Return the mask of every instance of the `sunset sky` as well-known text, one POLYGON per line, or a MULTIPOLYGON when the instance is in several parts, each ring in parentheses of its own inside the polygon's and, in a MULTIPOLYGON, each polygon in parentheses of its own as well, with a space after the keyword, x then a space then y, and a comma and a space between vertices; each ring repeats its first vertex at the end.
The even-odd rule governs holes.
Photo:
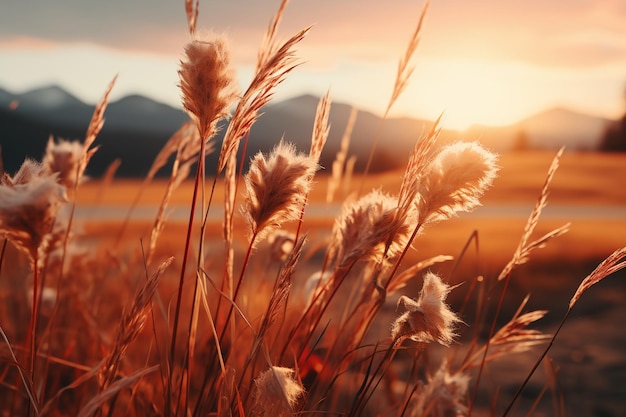
MULTIPOLYGON (((624 112, 626 83, 626 0, 475 0, 431 0, 414 64, 416 69, 407 90, 392 110, 392 115, 433 118, 445 111, 444 127, 464 128, 471 124, 505 125, 556 105, 615 119, 624 112)), ((107 1, 33 0, 4 2, 0 7, 0 87, 15 93, 56 83, 88 103, 97 101, 114 75, 119 73, 113 99, 136 92, 175 106, 180 106, 177 69, 188 34, 183 0, 113 0, 107 1)), ((419 18, 424 2, 401 0, 386 2, 370 0, 291 0, 281 25, 279 38, 285 39, 304 26, 316 24, 296 53, 303 63, 278 90, 276 101, 304 93, 320 95, 330 88, 334 99, 382 114, 391 94, 397 63, 419 18)), ((227 33, 242 89, 248 84, 264 31, 280 2, 276 1, 200 1, 199 33, 227 33)))

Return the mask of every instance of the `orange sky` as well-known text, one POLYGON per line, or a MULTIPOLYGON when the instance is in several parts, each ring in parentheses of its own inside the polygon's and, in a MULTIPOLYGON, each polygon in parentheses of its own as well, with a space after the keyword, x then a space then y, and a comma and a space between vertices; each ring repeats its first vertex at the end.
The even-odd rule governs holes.
MULTIPOLYGON (((432 0, 414 61, 415 71, 408 88, 394 108, 391 114, 433 118, 445 111, 444 126, 461 129, 473 123, 496 125, 508 124, 549 107, 560 106, 616 119, 624 110, 624 91, 626 87, 626 3, 622 0, 569 0, 566 8, 561 0, 500 1, 432 0)), ((0 87, 16 92, 55 82, 89 103, 98 99, 111 78, 119 72, 114 98, 137 92, 176 106, 180 103, 176 70, 187 35, 183 1, 116 0, 79 7, 68 0, 35 0, 3 4, 0 22, 0 87)), ((369 0, 319 1, 291 0, 280 29, 282 39, 308 24, 316 25, 297 51, 303 63, 278 90, 276 100, 303 93, 323 94, 330 87, 334 99, 382 114, 393 86, 396 65, 417 22, 424 2, 403 0, 384 2, 369 0)), ((278 2, 251 2, 236 0, 228 2, 200 2, 200 32, 227 32, 243 88, 249 79, 259 43, 278 2)))

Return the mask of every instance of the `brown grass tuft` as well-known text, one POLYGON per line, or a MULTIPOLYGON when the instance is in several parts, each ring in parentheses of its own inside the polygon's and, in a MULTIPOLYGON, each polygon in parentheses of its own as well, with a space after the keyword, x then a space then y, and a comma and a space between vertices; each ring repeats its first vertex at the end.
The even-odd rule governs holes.
POLYGON ((450 291, 451 287, 443 283, 440 277, 432 273, 425 273, 423 286, 416 300, 402 295, 398 301, 398 306, 402 306, 405 312, 394 321, 391 333, 392 338, 400 344, 407 339, 422 343, 437 342, 448 347, 456 336, 454 326, 461 321, 444 301, 450 291))
POLYGON ((30 259, 34 266, 38 256, 38 252, 52 232, 60 207, 67 202, 66 188, 57 182, 57 174, 49 174, 41 164, 30 160, 26 160, 16 174, 12 177, 5 174, 0 183, 0 233, 10 240, 20 249, 29 255, 30 259))
POLYGON ((444 147, 425 168, 425 172, 419 184, 419 199, 417 203, 419 214, 419 224, 449 219, 457 212, 473 210, 479 203, 479 199, 494 180, 497 171, 495 154, 488 151, 477 143, 464 143, 460 142, 444 147))
POLYGON ((270 231, 280 226, 283 222, 298 219, 303 205, 311 186, 311 181, 318 165, 311 157, 301 154, 297 154, 294 146, 281 142, 267 158, 261 152, 253 158, 249 171, 244 178, 247 190, 243 211, 250 228, 253 244, 264 238, 270 231))
POLYGON ((290 417, 295 415, 294 409, 298 400, 304 393, 304 386, 294 379, 295 372, 293 369, 275 366, 271 366, 268 370, 260 374, 256 381, 257 392, 256 393, 256 404, 262 416, 290 417))
POLYGON ((230 55, 224 38, 215 36, 210 40, 193 39, 185 48, 186 59, 181 62, 179 72, 180 82, 183 98, 183 106, 195 122, 202 140, 209 140, 215 133, 216 125, 219 119, 228 116, 230 108, 237 97, 235 75, 230 63, 230 55))

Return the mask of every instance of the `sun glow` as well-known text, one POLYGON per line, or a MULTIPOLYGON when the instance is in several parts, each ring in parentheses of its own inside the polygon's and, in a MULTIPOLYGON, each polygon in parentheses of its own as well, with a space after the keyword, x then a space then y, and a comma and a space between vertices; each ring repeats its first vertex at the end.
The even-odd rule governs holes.
POLYGON ((517 121, 521 114, 527 114, 537 108, 538 103, 542 98, 528 92, 529 77, 533 72, 527 68, 499 63, 444 60, 430 60, 418 65, 412 84, 408 88, 406 94, 398 101, 397 111, 407 114, 422 114, 427 118, 434 118, 443 111, 445 127, 462 130, 474 124, 503 125, 517 121))

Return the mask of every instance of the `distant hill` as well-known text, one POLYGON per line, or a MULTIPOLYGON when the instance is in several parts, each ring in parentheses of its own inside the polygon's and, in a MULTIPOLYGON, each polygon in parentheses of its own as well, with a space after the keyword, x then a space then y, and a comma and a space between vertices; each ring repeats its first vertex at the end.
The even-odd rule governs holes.
MULTIPOLYGON (((49 136, 71 140, 83 138, 94 107, 84 103, 57 86, 36 89, 23 94, 13 94, 0 89, 0 145, 2 146, 5 170, 14 173, 26 156, 40 160, 49 136), (14 110, 9 109, 11 102, 19 104, 14 110)), ((109 104, 105 113, 105 125, 96 142, 101 146, 90 163, 89 174, 98 177, 114 159, 121 158, 122 162, 117 175, 129 177, 141 177, 146 174, 155 156, 167 140, 188 117, 183 111, 141 96, 134 95, 125 97, 109 104)), ((372 167, 373 171, 394 169, 405 164, 408 153, 421 133, 433 124, 429 121, 410 119, 388 119, 381 127, 381 119, 372 113, 360 111, 353 132, 349 153, 357 156, 357 169, 363 169, 376 135, 379 134, 379 143, 372 167)), ((247 160, 259 151, 268 152, 282 138, 295 144, 301 152, 307 152, 310 146, 314 117, 319 98, 309 95, 305 95, 265 106, 261 111, 262 115, 252 128, 247 149, 247 160)), ((321 159, 322 167, 330 167, 339 147, 339 143, 352 108, 347 104, 333 103, 330 114, 331 132, 321 159)), ((209 173, 216 161, 217 154, 208 157, 209 173)), ((442 137, 457 137, 456 132, 444 131, 442 137)), ((221 142, 226 126, 223 126, 215 141, 221 142)))
POLYGON ((597 149, 601 137, 613 120, 588 115, 563 108, 552 108, 529 117, 511 125, 499 127, 475 126, 471 127, 466 133, 466 138, 475 138, 498 151, 506 151, 515 147, 517 141, 524 135, 528 148, 539 149, 556 149, 564 146, 571 150, 593 150, 597 149))
MULTIPOLYGON (((26 157, 41 159, 49 135, 70 140, 83 139, 93 111, 93 105, 86 104, 57 86, 50 86, 19 94, 0 89, 0 142, 5 169, 10 173, 16 171, 26 157)), ((109 104, 105 114, 105 125, 96 142, 101 146, 90 163, 89 174, 96 177, 102 174, 110 163, 118 157, 123 161, 117 175, 127 177, 144 177, 155 156, 167 140, 188 117, 183 111, 139 95, 131 95, 109 104)), ((511 126, 501 127, 475 126, 463 133, 444 129, 441 134, 442 142, 459 139, 479 140, 495 150, 508 151, 521 134, 526 135, 528 144, 533 147, 552 148, 565 144, 571 148, 595 149, 599 137, 610 121, 562 109, 554 109, 531 117, 511 126)), ((359 111, 348 154, 357 156, 357 170, 363 169, 376 136, 379 142, 372 170, 379 171, 398 168, 405 165, 409 153, 420 134, 432 126, 432 121, 407 118, 392 118, 382 122, 380 117, 370 112, 359 111)), ((304 95, 264 106, 262 115, 252 128, 247 151, 247 159, 259 151, 268 152, 281 138, 294 143, 302 153, 309 149, 314 118, 319 98, 311 95, 304 95)), ((335 156, 352 107, 342 103, 332 103, 330 115, 331 132, 320 162, 323 167, 330 167, 335 156)), ((215 169, 217 154, 208 158, 209 172, 215 169)), ((221 142, 226 126, 222 127, 215 141, 221 142)))

